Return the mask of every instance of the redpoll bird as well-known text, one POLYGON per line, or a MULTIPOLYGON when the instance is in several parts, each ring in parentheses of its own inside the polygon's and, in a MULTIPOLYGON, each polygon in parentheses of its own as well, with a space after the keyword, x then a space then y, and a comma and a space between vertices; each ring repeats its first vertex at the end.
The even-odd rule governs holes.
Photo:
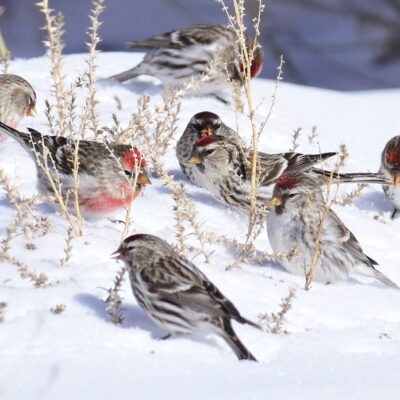
MULTIPOLYGON (((243 66, 239 65, 238 54, 240 53, 236 33, 230 28, 219 25, 196 25, 187 28, 176 30, 152 37, 146 40, 130 43, 131 48, 149 49, 143 61, 134 68, 111 77, 121 82, 143 75, 148 75, 156 77, 167 87, 181 87, 193 79, 201 79, 200 84, 193 88, 192 94, 202 95, 207 94, 214 94, 229 87, 229 81, 241 82, 241 70, 243 66), (206 74, 210 75, 205 79, 201 78, 206 74)), ((261 72, 263 60, 263 53, 261 47, 257 47, 254 53, 251 68, 251 77, 255 77, 261 72)), ((246 45, 250 50, 252 42, 248 37, 246 45)))
POLYGON ((293 251, 294 255, 283 257, 281 263, 286 270, 291 273, 304 276, 309 270, 314 257, 316 239, 322 223, 319 239, 319 255, 314 280, 325 283, 333 283, 344 279, 354 272, 366 276, 376 278, 388 286, 399 289, 397 285, 375 268, 377 262, 365 255, 359 243, 352 233, 333 211, 329 208, 324 220, 324 212, 326 204, 320 188, 320 182, 310 174, 281 176, 274 188, 273 199, 269 202, 272 207, 267 217, 267 230, 270 243, 274 253, 285 253, 289 254, 293 251))
MULTIPOLYGON (((196 169, 196 173, 192 173, 192 178, 196 179, 195 183, 206 189, 219 201, 231 206, 246 210, 250 208, 251 176, 251 170, 252 152, 243 148, 235 142, 226 139, 217 135, 201 138, 195 143, 191 156, 184 165, 193 164, 196 169)), ((314 165, 336 154, 335 152, 308 155, 292 152, 276 154, 268 154, 259 152, 259 171, 258 205, 261 210, 265 209, 271 195, 272 189, 271 185, 275 183, 281 175, 299 173, 309 171, 316 175, 321 181, 326 181, 331 172, 313 168, 314 165)), ((369 183, 382 183, 387 181, 377 173, 358 173, 340 174, 334 173, 334 182, 369 183)))
MULTIPOLYGON (((105 145, 94 141, 80 140, 78 147, 78 158, 79 162, 78 177, 79 181, 78 192, 78 199, 80 210, 85 217, 101 217, 111 215, 130 204, 141 192, 143 187, 150 182, 146 174, 146 162, 137 148, 128 145, 116 144, 105 145)), ((40 192, 53 194, 52 186, 42 167, 47 161, 43 154, 47 154, 48 171, 56 185, 60 187, 63 197, 67 196, 72 202, 74 183, 73 179, 75 143, 63 137, 43 135, 37 131, 29 128, 29 133, 20 132, 0 122, 0 131, 17 140, 28 152, 36 164, 39 187, 40 192)))
POLYGON ((186 161, 192 156, 194 146, 199 139, 211 136, 218 136, 223 137, 231 141, 241 144, 241 138, 236 132, 223 123, 218 115, 208 111, 204 111, 194 115, 190 120, 182 135, 178 141, 176 147, 176 153, 181 169, 184 174, 194 185, 203 186, 202 182, 204 175, 195 164, 186 161))
POLYGON ((255 357, 249 352, 236 335, 231 324, 231 320, 259 328, 259 326, 243 317, 236 308, 202 272, 192 263, 180 255, 165 241, 155 236, 144 234, 138 234, 127 237, 115 253, 119 254, 117 258, 123 260, 127 267, 134 296, 139 304, 147 313, 155 323, 167 331, 173 336, 177 336, 185 334, 215 334, 224 339, 234 352, 239 360, 251 360, 256 361, 255 357))
POLYGON ((380 172, 388 178, 389 182, 387 185, 383 185, 383 189, 388 198, 391 200, 394 206, 394 210, 391 217, 394 218, 400 209, 400 136, 395 136, 387 143, 382 153, 381 159, 381 163, 380 172))
MULTIPOLYGON (((35 104, 36 106, 36 93, 28 82, 20 76, 8 74, 0 74, 0 121, 1 121, 10 126, 16 128, 22 119, 27 115, 32 116, 36 116, 35 104)), ((7 138, 7 136, 0 134, 0 142, 7 138)))

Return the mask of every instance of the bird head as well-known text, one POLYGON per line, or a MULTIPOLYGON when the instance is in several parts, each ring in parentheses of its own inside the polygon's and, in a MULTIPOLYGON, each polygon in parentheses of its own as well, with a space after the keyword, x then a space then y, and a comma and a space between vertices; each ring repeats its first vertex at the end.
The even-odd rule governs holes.
POLYGON ((125 175, 134 183, 136 179, 136 184, 139 190, 145 186, 151 183, 148 177, 147 172, 147 162, 143 157, 141 153, 136 147, 128 148, 121 156, 120 159, 125 175))
POLYGON ((276 213, 281 213, 284 208, 288 206, 299 206, 307 201, 314 200, 316 195, 321 195, 320 182, 315 178, 308 174, 304 174, 300 175, 282 175, 276 183, 273 192, 273 197, 268 204, 271 207, 275 207, 276 213))
POLYGON ((214 169, 222 168, 230 164, 235 157, 236 146, 221 136, 216 135, 202 137, 195 142, 191 156, 186 162, 193 164, 200 165, 204 167, 210 167, 214 169))
POLYGON ((393 179, 393 184, 396 188, 396 186, 400 185, 400 136, 396 136, 389 142, 387 148, 385 152, 385 160, 386 164, 389 169, 393 179))
POLYGON ((220 128, 222 124, 220 117, 216 114, 208 111, 204 111, 194 115, 190 120, 189 125, 194 129, 197 134, 197 137, 200 138, 217 135, 220 128))

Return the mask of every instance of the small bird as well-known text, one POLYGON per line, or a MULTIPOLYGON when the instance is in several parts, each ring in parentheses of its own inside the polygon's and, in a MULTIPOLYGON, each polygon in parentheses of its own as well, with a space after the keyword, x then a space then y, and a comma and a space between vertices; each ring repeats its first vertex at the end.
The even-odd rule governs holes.
POLYGON ((192 184, 202 187, 203 186, 202 182, 204 175, 195 164, 186 161, 191 157, 195 145, 198 140, 206 137, 213 136, 223 137, 241 146, 241 139, 238 133, 223 123, 220 117, 216 114, 209 111, 204 111, 196 114, 191 118, 182 135, 178 141, 176 147, 176 154, 182 171, 192 184))
POLYGON ((236 308, 202 272, 192 263, 178 253, 165 241, 155 236, 147 234, 135 234, 124 240, 116 252, 117 258, 123 260, 127 268, 133 293, 138 303, 156 324, 170 333, 167 337, 189 334, 215 334, 221 337, 231 348, 239 360, 248 360, 257 361, 236 335, 232 327, 231 319, 243 324, 247 324, 260 329, 259 325, 243 317, 236 308))
MULTIPOLYGON (((270 203, 271 209, 267 217, 267 233, 272 248, 275 253, 289 253, 293 251, 294 255, 282 259, 281 264, 290 273, 305 276, 312 264, 315 250, 315 243, 324 213, 326 204, 321 190, 320 182, 311 174, 303 174, 299 175, 284 175, 280 177, 274 188, 273 197, 270 203)), ((343 280, 354 272, 366 276, 374 278, 393 288, 399 289, 397 285, 375 268, 378 263, 364 253, 359 243, 353 234, 332 210, 328 208, 319 238, 320 252, 314 280, 328 284, 343 280)))
MULTIPOLYGON (((10 74, 0 74, 0 120, 11 127, 16 128, 21 121, 26 115, 31 116, 35 116, 36 112, 35 108, 36 104, 36 94, 33 88, 26 80, 19 76, 10 74)), ((8 136, 0 134, 0 142, 5 140, 8 136)))
MULTIPOLYGON (((191 94, 201 95, 216 94, 228 88, 231 81, 242 84, 242 73, 243 67, 238 59, 240 51, 236 34, 232 29, 221 25, 195 25, 187 28, 180 29, 154 36, 145 40, 129 43, 129 47, 149 50, 142 62, 130 70, 123 72, 111 77, 121 82, 143 75, 150 75, 160 80, 165 87, 175 88, 183 86, 192 80, 200 79, 201 83, 192 88, 191 94), (201 79, 207 73, 211 74, 205 79, 201 79)), ((261 47, 257 46, 254 52, 251 68, 251 77, 255 77, 261 72, 263 61, 263 52, 261 47)), ((246 44, 249 51, 252 46, 252 40, 247 37, 246 44)))
POLYGON ((381 162, 380 173, 381 173, 388 178, 389 182, 387 185, 383 185, 383 189, 387 197, 392 201, 394 208, 391 218, 394 219, 396 215, 400 209, 400 136, 395 136, 388 141, 382 153, 381 158, 381 162))
MULTIPOLYGON (((78 201, 82 215, 91 218, 97 218, 109 216, 126 207, 140 194, 144 186, 150 182, 146 172, 146 162, 137 148, 128 145, 116 144, 106 145, 102 143, 85 140, 79 140, 78 151, 79 168, 78 173, 79 184, 78 189, 78 201)), ((43 169, 47 157, 48 170, 52 179, 61 189, 61 194, 72 201, 73 197, 74 180, 73 176, 74 162, 75 142, 64 137, 43 135, 34 129, 28 128, 29 133, 21 132, 0 122, 0 131, 18 141, 31 156, 37 167, 38 188, 41 193, 54 194, 52 186, 43 169)))
MULTIPOLYGON (((214 198, 223 203, 236 208, 247 211, 250 207, 251 179, 251 173, 252 151, 241 147, 238 143, 217 135, 211 135, 199 139, 194 145, 191 157, 182 166, 193 164, 197 170, 191 173, 191 178, 197 185, 207 189, 214 198)), ((257 205, 261 211, 266 209, 272 193, 272 185, 284 174, 292 174, 304 172, 311 172, 323 182, 327 180, 331 172, 316 168, 313 166, 337 154, 336 152, 329 152, 317 154, 305 154, 290 152, 286 153, 270 154, 259 152, 259 164, 258 171, 259 181, 257 205)), ((334 183, 383 183, 387 181, 378 173, 347 173, 343 174, 333 173, 334 183)))

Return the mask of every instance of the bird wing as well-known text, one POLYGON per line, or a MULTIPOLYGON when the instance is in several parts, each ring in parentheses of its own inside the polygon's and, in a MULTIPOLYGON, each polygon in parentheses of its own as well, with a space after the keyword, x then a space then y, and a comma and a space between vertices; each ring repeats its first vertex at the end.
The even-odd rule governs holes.
POLYGON ((232 318, 242 323, 248 323, 252 325, 258 326, 242 317, 237 309, 201 271, 192 263, 174 252, 171 256, 165 256, 156 263, 152 269, 146 269, 141 272, 142 280, 148 285, 148 289, 157 293, 169 301, 192 310, 223 318, 232 318))
POLYGON ((128 43, 128 47, 133 48, 143 48, 152 49, 168 47, 177 49, 199 44, 205 45, 212 43, 215 38, 211 33, 217 29, 221 29, 221 26, 211 25, 196 25, 194 26, 172 31, 151 37, 142 41, 137 41, 128 43))
POLYGON ((372 259, 366 255, 363 251, 361 246, 358 241, 354 235, 345 225, 337 215, 330 209, 327 222, 329 226, 323 231, 327 232, 330 228, 334 228, 334 234, 339 240, 343 247, 357 259, 361 263, 365 263, 371 265, 377 265, 377 262, 372 259))
MULTIPOLYGON (((267 186, 274 183, 284 174, 294 174, 306 171, 316 164, 337 154, 338 153, 333 152, 317 154, 305 154, 290 152, 286 153, 270 154, 259 152, 259 165, 258 169, 260 184, 262 186, 267 186)), ((253 153, 252 151, 246 151, 246 176, 249 180, 251 176, 251 168, 253 153)))

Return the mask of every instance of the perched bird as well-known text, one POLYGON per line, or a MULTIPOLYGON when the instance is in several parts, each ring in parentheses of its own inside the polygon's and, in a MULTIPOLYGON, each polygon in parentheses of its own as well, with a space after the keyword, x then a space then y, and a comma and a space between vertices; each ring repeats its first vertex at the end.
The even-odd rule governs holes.
POLYGON ((289 253, 294 250, 294 255, 290 257, 284 257, 281 263, 286 270, 291 273, 305 276, 312 264, 315 250, 315 242, 322 222, 322 228, 319 239, 320 252, 314 280, 325 283, 333 283, 345 279, 354 272, 365 276, 372 277, 391 287, 399 289, 397 285, 375 268, 376 262, 365 254, 356 238, 352 233, 332 210, 328 209, 324 220, 325 201, 321 189, 320 182, 310 174, 302 174, 300 175, 285 175, 280 177, 274 188, 273 197, 269 204, 273 207, 267 217, 267 232, 272 249, 276 253, 289 253))
MULTIPOLYGON (((217 94, 230 86, 228 81, 233 81, 241 84, 243 67, 238 60, 238 55, 240 51, 236 34, 232 29, 221 25, 196 25, 154 36, 146 40, 130 43, 128 47, 148 50, 142 62, 131 69, 111 77, 121 82, 143 75, 148 75, 158 78, 165 87, 181 87, 193 79, 200 79, 201 83, 192 89, 191 94, 203 95, 210 94, 217 94), (211 74, 205 79, 201 79, 207 73, 211 74)), ((251 68, 251 77, 255 77, 261 72, 263 61, 263 50, 258 46, 254 52, 251 68)), ((252 40, 247 38, 247 46, 249 50, 252 46, 252 40)))
MULTIPOLYGON (((8 74, 0 74, 0 120, 11 127, 16 128, 23 118, 27 115, 32 116, 36 116, 35 104, 36 106, 36 93, 30 84, 20 76, 8 74)), ((6 139, 8 136, 0 134, 0 142, 6 139)))
POLYGON ((393 219, 396 215, 400 209, 400 136, 395 136, 389 140, 384 149, 381 156, 381 162, 380 173, 381 173, 388 178, 389 182, 387 185, 383 185, 383 189, 387 197, 392 201, 394 208, 391 218, 393 219))
POLYGON ((190 120, 182 135, 178 141, 176 147, 176 154, 182 171, 192 184, 199 186, 203 186, 202 181, 204 175, 195 164, 186 161, 192 156, 194 146, 198 140, 206 137, 213 136, 223 137, 235 143, 241 144, 241 138, 235 131, 223 123, 221 119, 217 114, 207 111, 203 111, 194 115, 190 120))
MULTIPOLYGON (((196 173, 190 174, 196 184, 208 190, 212 196, 221 202, 239 209, 246 210, 250 209, 251 173, 252 151, 242 147, 235 141, 231 141, 221 136, 214 135, 204 137, 198 140, 193 147, 192 155, 183 165, 193 164, 196 168, 196 173)), ((331 172, 315 168, 314 165, 338 154, 334 152, 315 154, 305 154, 290 152, 286 153, 270 154, 259 152, 259 165, 258 170, 259 182, 257 203, 260 210, 267 208, 267 204, 271 197, 273 184, 284 174, 292 174, 310 171, 323 182, 327 180, 331 172)), ((377 173, 356 173, 340 174, 333 174, 335 184, 347 182, 356 183, 385 183, 385 179, 377 173)))
POLYGON ((231 320, 258 328, 260 327, 242 316, 236 308, 219 290, 196 266, 176 252, 167 242, 155 236, 146 234, 136 234, 125 239, 116 252, 117 258, 123 260, 127 267, 134 296, 139 304, 157 325, 168 331, 170 335, 175 336, 187 334, 215 334, 224 339, 234 352, 239 360, 256 360, 255 358, 237 337, 232 327, 231 320))
MULTIPOLYGON (((87 217, 101 217, 111 215, 130 204, 141 192, 144 186, 150 182, 146 173, 146 162, 137 148, 128 145, 116 144, 105 145, 94 141, 80 140, 78 147, 78 158, 79 162, 78 177, 79 181, 78 192, 78 200, 81 213, 87 217)), ((21 132, 0 122, 0 132, 12 137, 17 140, 30 155, 36 164, 39 189, 40 192, 54 194, 52 186, 44 171, 43 167, 47 162, 50 175, 54 183, 61 188, 61 194, 72 201, 73 197, 74 180, 73 176, 74 162, 75 142, 64 137, 43 135, 34 129, 28 129, 29 133, 21 132)))

